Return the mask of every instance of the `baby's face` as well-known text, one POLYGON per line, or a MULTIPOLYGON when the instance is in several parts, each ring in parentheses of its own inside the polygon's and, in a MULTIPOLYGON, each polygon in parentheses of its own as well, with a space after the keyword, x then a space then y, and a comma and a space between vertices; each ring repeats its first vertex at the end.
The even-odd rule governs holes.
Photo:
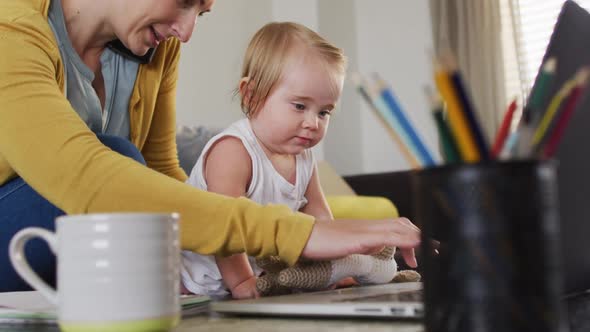
POLYGON ((281 79, 271 91, 266 101, 258 111, 251 118, 252 127, 257 137, 265 147, 273 154, 287 154, 296 155, 320 142, 326 133, 330 117, 340 96, 343 82, 343 76, 334 74, 334 69, 326 65, 315 56, 307 56, 297 57, 293 56, 291 61, 286 65, 281 79))

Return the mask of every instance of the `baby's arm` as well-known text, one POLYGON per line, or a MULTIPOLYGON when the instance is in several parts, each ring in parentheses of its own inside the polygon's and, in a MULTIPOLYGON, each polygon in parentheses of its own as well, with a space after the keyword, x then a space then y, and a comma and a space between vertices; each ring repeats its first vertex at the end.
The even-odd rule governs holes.
POLYGON ((249 263, 247 255, 243 253, 225 257, 216 257, 216 262, 222 276, 224 284, 230 289, 233 297, 237 299, 252 298, 259 296, 256 291, 256 278, 249 263))
MULTIPOLYGON (((215 145, 211 147, 208 154, 205 158, 204 169, 204 175, 207 185, 208 191, 234 197, 244 196, 251 180, 252 172, 252 163, 249 154, 239 139, 234 137, 229 136, 219 140, 215 145)), ((234 298, 248 298, 257 296, 255 289, 255 277, 248 261, 248 257, 244 252, 227 257, 216 257, 216 262, 222 277, 225 284, 231 291, 234 298)))
POLYGON ((318 220, 332 220, 333 216, 321 187, 318 173, 317 166, 314 166, 313 174, 312 175, 306 191, 305 196, 308 202, 300 211, 307 214, 314 216, 318 220))

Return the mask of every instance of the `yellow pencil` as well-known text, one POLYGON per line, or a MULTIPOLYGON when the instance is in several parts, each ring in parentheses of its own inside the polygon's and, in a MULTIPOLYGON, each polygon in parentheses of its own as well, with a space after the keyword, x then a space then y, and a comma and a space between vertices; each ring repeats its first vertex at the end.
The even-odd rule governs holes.
POLYGON ((569 93, 575 85, 575 80, 571 80, 566 82, 562 88, 557 92, 551 100, 547 109, 547 110, 534 134, 532 144, 533 147, 538 145, 545 134, 550 124, 563 100, 569 93))
POLYGON ((551 100, 549 104, 548 108, 535 132, 532 143, 532 147, 535 148, 540 144, 548 129, 563 100, 569 95, 571 90, 577 85, 579 84, 578 82, 585 80, 588 75, 588 68, 584 67, 577 72, 574 78, 566 82, 554 96, 551 100))
POLYGON ((476 162, 481 159, 473 138, 464 116, 457 96, 452 86, 450 78, 447 71, 442 66, 438 60, 434 57, 434 66, 435 70, 434 79, 440 94, 446 102, 448 114, 453 136, 457 144, 463 160, 469 162, 476 162))

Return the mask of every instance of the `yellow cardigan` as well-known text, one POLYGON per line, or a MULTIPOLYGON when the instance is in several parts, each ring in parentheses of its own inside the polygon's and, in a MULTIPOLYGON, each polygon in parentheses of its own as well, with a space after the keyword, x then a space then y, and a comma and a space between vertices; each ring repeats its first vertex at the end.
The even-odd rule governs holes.
POLYGON ((171 39, 161 44, 151 64, 141 65, 129 105, 131 141, 139 148, 147 162, 148 168, 114 152, 102 145, 79 117, 64 96, 64 69, 57 44, 47 21, 47 14, 50 0, 0 0, 0 185, 18 175, 48 200, 69 214, 124 211, 165 212, 179 212, 181 216, 181 243, 183 248, 205 254, 215 253, 224 255, 244 251, 253 256, 278 255, 291 264, 297 260, 313 228, 314 218, 303 214, 291 212, 286 206, 272 206, 262 207, 246 199, 235 199, 201 191, 183 183, 186 177, 178 164, 175 140, 175 96, 180 45, 178 40, 171 39))

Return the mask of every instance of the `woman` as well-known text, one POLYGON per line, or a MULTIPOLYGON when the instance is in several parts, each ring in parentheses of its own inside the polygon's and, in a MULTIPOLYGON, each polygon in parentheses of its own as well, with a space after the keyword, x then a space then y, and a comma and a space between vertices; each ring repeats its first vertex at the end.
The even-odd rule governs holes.
MULTIPOLYGON (((262 207, 246 199, 235 199, 200 191, 183 183, 187 176, 178 165, 175 141, 175 97, 180 43, 189 41, 198 16, 210 11, 215 0, 4 0, 0 5, 0 49, 4 50, 0 62, 0 291, 14 291, 28 288, 13 271, 8 260, 8 243, 13 234, 25 227, 35 226, 53 229, 55 216, 62 214, 127 211, 165 212, 176 211, 181 214, 181 243, 183 248, 204 254, 224 254, 244 252, 254 256, 279 255, 291 265, 301 256, 313 259, 329 259, 353 253, 368 253, 387 245, 400 246, 409 265, 416 266, 413 248, 419 243, 419 230, 406 219, 371 221, 344 220, 330 223, 278 206, 262 207), (256 234, 245 239, 242 234, 256 234)), ((50 282, 55 274, 55 264, 48 249, 34 243, 28 249, 29 260, 37 272, 50 282)))

